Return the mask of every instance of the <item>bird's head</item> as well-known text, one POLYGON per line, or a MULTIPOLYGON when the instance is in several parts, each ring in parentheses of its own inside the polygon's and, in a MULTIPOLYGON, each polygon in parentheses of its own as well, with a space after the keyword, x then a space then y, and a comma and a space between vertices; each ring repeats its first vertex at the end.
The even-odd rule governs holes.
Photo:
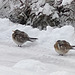
POLYGON ((59 45, 60 46, 64 45, 63 41, 62 40, 58 40, 57 42, 59 45))
POLYGON ((15 34, 19 34, 21 31, 17 29, 14 31, 13 31, 15 34))

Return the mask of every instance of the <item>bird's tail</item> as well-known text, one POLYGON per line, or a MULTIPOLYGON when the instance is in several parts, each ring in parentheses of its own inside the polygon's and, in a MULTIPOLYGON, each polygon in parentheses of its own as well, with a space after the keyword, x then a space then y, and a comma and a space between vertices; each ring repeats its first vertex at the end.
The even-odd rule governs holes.
POLYGON ((75 50, 75 47, 74 49, 75 46, 73 46, 72 45, 72 50, 75 50))
POLYGON ((75 46, 71 46, 74 47, 75 47, 75 46))
POLYGON ((29 38, 29 41, 33 42, 37 40, 39 38, 29 38))

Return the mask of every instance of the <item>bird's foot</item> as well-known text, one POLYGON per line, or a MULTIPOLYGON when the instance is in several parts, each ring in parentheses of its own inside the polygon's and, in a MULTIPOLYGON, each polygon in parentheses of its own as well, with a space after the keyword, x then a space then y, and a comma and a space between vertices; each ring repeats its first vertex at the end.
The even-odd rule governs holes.
POLYGON ((63 56, 63 54, 59 54, 59 56, 63 56))
POLYGON ((18 47, 23 47, 20 45, 18 45, 18 47))

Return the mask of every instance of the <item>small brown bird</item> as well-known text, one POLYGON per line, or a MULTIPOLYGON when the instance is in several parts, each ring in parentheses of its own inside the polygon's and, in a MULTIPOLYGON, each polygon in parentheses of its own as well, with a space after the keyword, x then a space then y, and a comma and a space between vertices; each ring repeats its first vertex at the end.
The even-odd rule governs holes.
POLYGON ((75 46, 72 46, 71 47, 70 43, 64 40, 58 40, 54 45, 54 47, 56 51, 58 54, 63 56, 65 54, 71 49, 73 49, 73 47, 75 47, 75 46))
POLYGON ((29 37, 27 33, 24 32, 19 30, 12 31, 15 33, 12 34, 12 38, 15 43, 20 47, 22 46, 22 43, 23 45, 26 41, 30 41, 33 42, 39 38, 33 38, 29 37))

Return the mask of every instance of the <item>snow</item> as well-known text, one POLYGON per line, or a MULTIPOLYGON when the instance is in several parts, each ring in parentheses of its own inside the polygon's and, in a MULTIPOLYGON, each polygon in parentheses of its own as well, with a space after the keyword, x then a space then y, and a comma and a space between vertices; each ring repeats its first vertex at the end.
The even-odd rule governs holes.
POLYGON ((65 5, 72 4, 70 3, 74 0, 55 0, 55 4, 58 4, 58 2, 63 2, 59 5, 65 5))
POLYGON ((57 12, 55 12, 55 8, 49 5, 49 3, 45 3, 45 0, 40 0, 37 3, 35 3, 32 5, 32 9, 35 14, 38 15, 39 12, 42 12, 42 14, 46 14, 47 15, 53 14, 53 19, 57 17, 58 18, 58 15, 57 12), (40 6, 44 5, 43 7, 40 6), (45 4, 45 5, 44 4, 45 4))
POLYGON ((70 4, 73 0, 63 0, 62 3, 62 5, 70 4))
POLYGON ((53 28, 48 26, 46 31, 44 30, 40 31, 39 29, 35 28, 34 29, 31 27, 13 23, 9 21, 9 20, 5 18, 6 19, 0 19, 0 75, 75 75, 75 52, 74 50, 70 50, 65 56, 60 56, 55 52, 54 45, 56 41, 60 39, 60 40, 64 40, 63 39, 67 41, 72 45, 75 45, 75 33, 74 29, 71 25, 67 25, 63 27, 59 28, 53 28), (19 47, 13 42, 12 37, 11 38, 13 32, 12 31, 14 30, 17 29, 21 30, 25 32, 31 37, 37 37, 38 39, 37 41, 33 42, 27 42, 21 47, 19 47))
POLYGON ((43 14, 45 14, 49 15, 53 13, 53 12, 50 10, 54 8, 51 6, 47 3, 46 3, 43 9, 43 14))
POLYGON ((34 11, 38 11, 40 7, 41 6, 45 4, 45 0, 32 0, 32 3, 34 3, 32 6, 32 10, 34 10, 34 11), (35 1, 36 3, 34 3, 35 1), (36 2, 37 1, 37 2, 36 2))

